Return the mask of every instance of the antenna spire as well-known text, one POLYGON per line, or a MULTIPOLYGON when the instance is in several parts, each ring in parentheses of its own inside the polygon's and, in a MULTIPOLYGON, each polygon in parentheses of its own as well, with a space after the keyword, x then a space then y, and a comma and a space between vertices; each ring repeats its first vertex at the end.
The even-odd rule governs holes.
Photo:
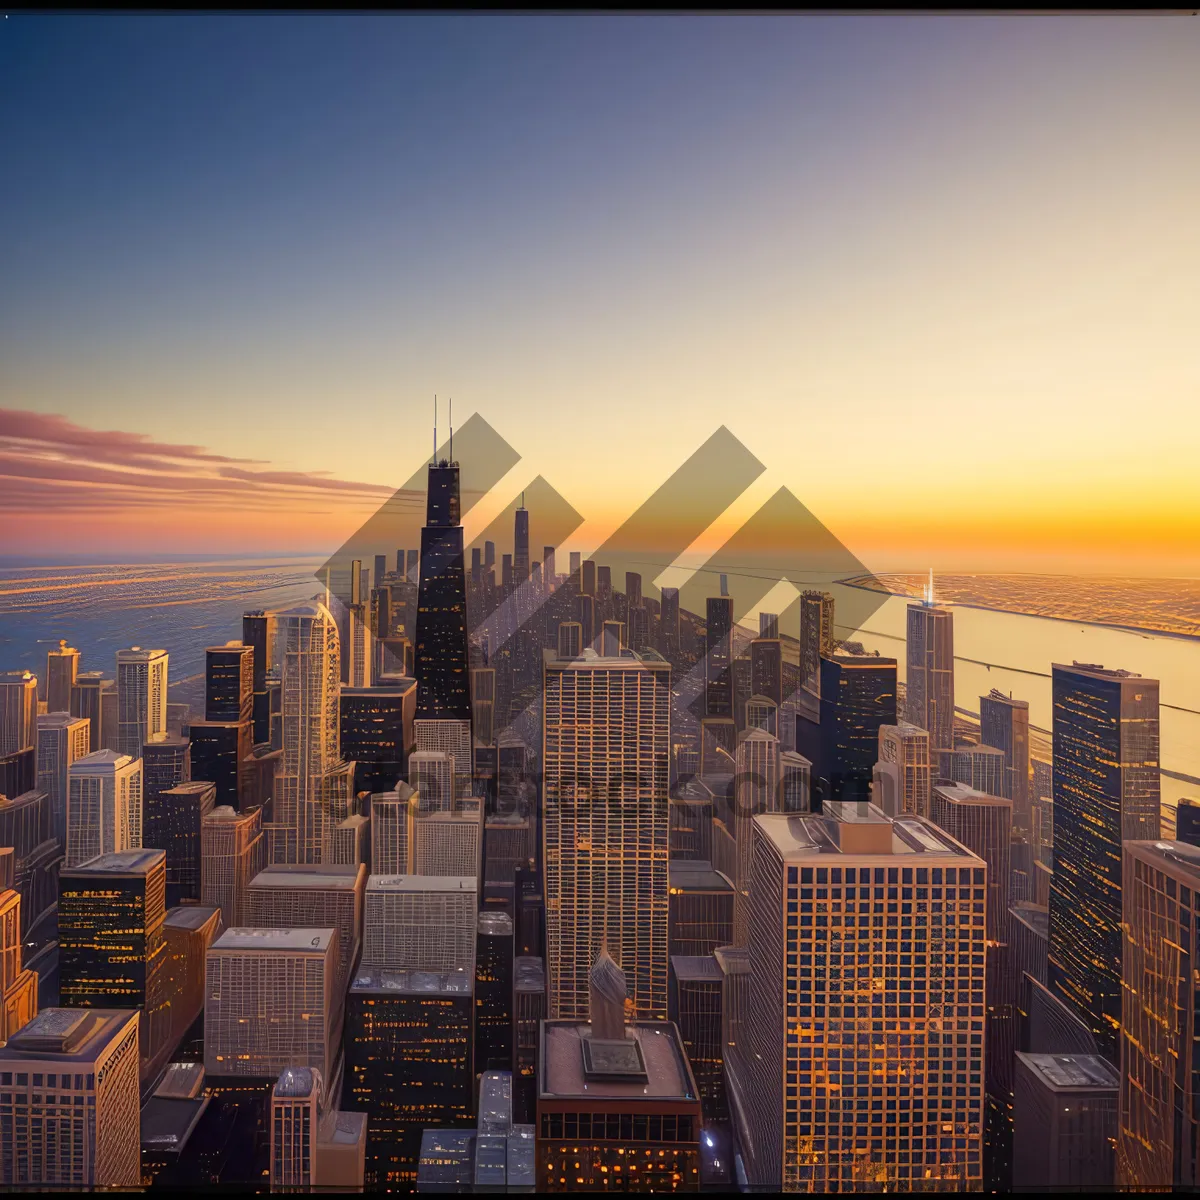
POLYGON ((449 446, 449 462, 454 463, 453 442, 453 425, 452 402, 452 396, 449 400, 449 427, 450 431, 449 446))
POLYGON ((934 579, 932 566, 930 567, 927 587, 926 592, 926 604, 932 606, 934 603, 934 579))
POLYGON ((434 400, 434 412, 433 435, 433 449, 432 462, 436 466, 437 458, 437 397, 435 393, 434 400))

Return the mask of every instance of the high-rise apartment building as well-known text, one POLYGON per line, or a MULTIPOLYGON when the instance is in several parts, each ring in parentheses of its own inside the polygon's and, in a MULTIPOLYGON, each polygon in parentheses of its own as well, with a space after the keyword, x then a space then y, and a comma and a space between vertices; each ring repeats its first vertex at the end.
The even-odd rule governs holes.
POLYGON ((351 781, 349 768, 339 754, 340 664, 337 626, 327 607, 317 600, 292 607, 275 615, 281 663, 281 729, 283 760, 277 775, 274 802, 271 857, 274 862, 321 863, 330 851, 334 827, 349 814, 351 781))
POLYGON ((209 949, 206 965, 206 997, 204 1019, 205 1070, 209 1075, 264 1079, 276 1078, 286 1067, 315 1067, 331 1078, 339 1048, 334 1027, 342 1006, 335 994, 337 966, 337 934, 333 928, 242 928, 228 928, 209 949))
POLYGON ((280 1075, 272 1091, 270 1113, 270 1178, 272 1191, 309 1190, 361 1191, 363 1187, 367 1118, 365 1113, 337 1111, 334 1097, 327 1096, 323 1077, 317 1067, 286 1068, 280 1075))
POLYGON ((399 683, 362 688, 342 687, 340 703, 341 756, 344 760, 355 763, 354 792, 384 792, 392 789, 403 778, 406 753, 412 742, 416 694, 416 682, 406 679, 399 683))
POLYGON ((222 646, 208 647, 206 652, 205 701, 205 717, 206 721, 234 723, 253 720, 254 694, 254 647, 237 641, 231 641, 222 646))
POLYGON ((478 881, 476 877, 410 876, 371 876, 367 882, 362 966, 385 969, 408 969, 438 973, 462 971, 473 977, 478 913, 478 881))
POLYGON ((782 642, 777 638, 760 637, 751 641, 751 690, 753 695, 765 697, 773 701, 776 706, 782 705, 784 699, 783 690, 783 671, 782 642))
POLYGON ((77 681, 80 658, 79 650, 68 646, 65 640, 60 640, 57 648, 47 651, 47 679, 46 694, 47 714, 70 712, 71 692, 77 681))
POLYGON ((1122 841, 1155 839, 1159 832, 1159 681, 1079 663, 1052 666, 1053 731, 1054 868, 1050 891, 1050 986, 1094 1032, 1106 1057, 1115 1062, 1119 1049, 1121 999, 1122 841))
POLYGON ((0 1184, 6 1188, 138 1188, 141 1181, 140 1158, 139 1014, 135 1010, 46 1008, 0 1048, 0 1184))
POLYGON ((943 760, 948 761, 954 781, 994 796, 1003 796, 1008 779, 1004 752, 998 748, 987 745, 960 743, 950 755, 942 755, 943 760))
POLYGON ((28 671, 22 671, 0 679, 0 757, 15 754, 35 746, 38 712, 37 677, 28 671))
POLYGON ((266 680, 267 673, 271 669, 275 638, 275 615, 262 610, 254 610, 243 614, 243 643, 252 649, 253 673, 252 677, 253 691, 253 740, 255 744, 270 742, 270 711, 266 680))
POLYGON ((90 729, 90 746, 92 750, 110 748, 115 749, 116 738, 115 729, 105 729, 103 723, 104 706, 102 697, 109 691, 115 698, 115 681, 103 678, 103 672, 80 672, 71 693, 70 710, 72 715, 89 721, 90 729))
POLYGON ((63 1004, 73 1007, 109 1007, 138 1008, 142 1014, 140 1029, 143 1074, 147 1076, 152 1066, 161 1066, 170 1030, 169 998, 164 991, 166 942, 164 932, 166 875, 164 853, 160 850, 140 849, 98 856, 79 866, 62 869, 59 881, 59 994, 63 1004))
POLYGON ((1006 777, 999 794, 1013 800, 1013 819, 1015 828, 1025 831, 1030 829, 1030 767, 1029 712, 1028 702, 1015 699, 994 688, 989 694, 980 698, 980 739, 983 744, 996 747, 1004 753, 1006 777))
POLYGON ((1115 1184, 1125 1190, 1194 1190, 1200 1182, 1198 1093, 1195 1030, 1200 1017, 1200 979, 1195 938, 1200 918, 1200 849, 1177 841, 1128 841, 1124 842, 1122 988, 1119 1125, 1115 1184))
POLYGON ((894 725, 883 725, 879 727, 878 758, 880 763, 895 765, 898 788, 898 814, 928 817, 930 813, 931 784, 932 776, 929 735, 925 730, 904 721, 894 725))
POLYGON ((896 660, 866 653, 859 644, 845 643, 832 656, 821 660, 821 686, 817 721, 803 711, 796 714, 796 749, 812 763, 813 808, 818 809, 826 800, 867 801, 878 755, 880 727, 896 723, 896 660))
POLYGON ((240 812, 228 806, 216 806, 201 818, 201 903, 219 907, 224 928, 243 926, 246 922, 246 902, 250 883, 266 866, 266 844, 260 807, 240 812))
POLYGON ((203 822, 215 806, 215 786, 205 781, 188 781, 158 793, 153 799, 147 798, 144 815, 144 841, 147 846, 164 851, 166 872, 166 903, 168 908, 187 902, 196 903, 201 900, 202 886, 203 822))
POLYGON ((984 862, 928 822, 912 816, 888 820, 874 805, 833 803, 821 817, 759 816, 755 821, 752 929, 746 999, 726 1062, 732 1115, 741 1135, 746 1173, 751 1186, 789 1190, 916 1189, 932 1186, 977 1191, 982 1180, 985 923, 987 868, 984 862), (896 908, 927 904, 927 924, 918 926, 896 908), (962 965, 954 974, 938 969, 949 953, 962 965), (826 920, 813 919, 819 903, 826 920))
POLYGON ((363 963, 348 993, 345 1032, 345 1107, 367 1112, 366 1184, 383 1190, 416 1181, 422 1131, 429 1124, 458 1124, 471 1117, 474 1097, 473 1048, 473 969, 436 972, 379 968, 363 963))
POLYGON ((733 614, 732 598, 724 596, 706 598, 705 679, 706 693, 706 715, 710 717, 733 718, 733 709, 732 644, 733 614))
POLYGON ((412 831, 418 803, 416 790, 401 781, 393 792, 376 793, 371 796, 370 823, 371 875, 403 875, 411 873, 412 831))
POLYGON ((38 1010, 38 975, 23 966, 23 950, 20 894, 10 887, 0 886, 0 1044, 15 1034, 34 1017, 38 1010))
POLYGON ((820 696, 821 680, 821 658, 832 656, 834 649, 834 621, 835 603, 834 598, 830 593, 808 590, 802 593, 800 601, 800 680, 802 688, 815 696, 820 696))
POLYGON ((99 855, 141 848, 142 842, 142 761, 110 750, 93 751, 74 761, 68 769, 67 835, 65 867, 74 867, 99 855))
POLYGON ((247 925, 264 928, 333 928, 336 932, 336 970, 331 1006, 339 1009, 361 946, 367 873, 365 865, 323 865, 269 864, 251 880, 246 896, 245 917, 247 925))
POLYGON ((90 753, 90 723, 85 719, 71 716, 68 712, 55 710, 37 718, 37 787, 47 795, 49 835, 65 848, 67 840, 67 809, 70 765, 90 753))
POLYGON ((544 660, 543 762, 543 833, 551 1016, 567 1020, 586 1012, 588 972, 600 947, 606 944, 629 978, 636 1013, 666 1019, 671 665, 655 653, 605 658, 586 648, 579 658, 559 659, 548 652, 544 660))
POLYGON ((418 750, 408 757, 408 787, 417 794, 419 810, 423 812, 452 811, 456 794, 456 773, 454 758, 446 752, 418 750))
POLYGON ((511 916, 505 912, 481 911, 478 918, 475 969, 475 1070, 511 1070, 513 1054, 514 923, 511 916))
POLYGON ((137 646, 117 651, 117 751, 137 760, 141 755, 144 744, 168 733, 167 720, 168 656, 166 650, 146 649, 137 646))
POLYGON ((939 753, 954 750, 954 680, 953 609, 935 604, 930 595, 925 601, 907 605, 907 658, 905 720, 929 732, 931 756, 935 761, 939 753))
POLYGON ((416 814, 413 825, 413 874, 421 876, 472 876, 477 879, 482 876, 483 812, 438 812, 416 814))
POLYGON ((1118 1074, 1104 1058, 1091 1054, 1016 1053, 1015 1060, 1013 1187, 1030 1191, 1101 1192, 1111 1190, 1114 1177, 1114 1143, 1117 1133, 1118 1074))

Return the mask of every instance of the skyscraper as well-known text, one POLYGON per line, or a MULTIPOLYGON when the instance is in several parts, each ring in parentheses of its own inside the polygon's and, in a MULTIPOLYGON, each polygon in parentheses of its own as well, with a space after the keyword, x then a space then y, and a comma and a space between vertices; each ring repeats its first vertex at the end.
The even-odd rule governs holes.
MULTIPOLYGON (((417 684, 417 720, 470 721, 469 665, 463 535, 460 519, 459 464, 443 461, 429 466, 426 524, 421 535, 420 577, 415 638, 415 668, 417 684)), ((525 540, 525 570, 528 574, 528 544, 525 540)))
POLYGON ((330 928, 228 928, 209 949, 206 966, 206 999, 204 1017, 205 1070, 210 1075, 265 1079, 276 1078, 285 1068, 311 1066, 331 1077, 339 1049, 334 1026, 342 1007, 334 992, 337 967, 336 931, 330 928))
POLYGON ((76 649, 68 646, 65 640, 60 640, 58 647, 49 651, 47 655, 47 686, 46 690, 47 714, 69 712, 71 692, 76 683, 80 658, 80 652, 76 649))
POLYGON ((807 590, 801 594, 800 663, 801 687, 814 696, 819 696, 821 684, 820 673, 820 659, 832 655, 834 647, 834 597, 826 592, 807 590))
POLYGON ((170 909, 184 902, 197 903, 201 898, 202 854, 202 829, 204 820, 214 807, 216 791, 212 784, 204 781, 188 781, 159 792, 154 797, 146 797, 144 819, 144 840, 149 847, 163 850, 166 857, 166 905, 170 909))
POLYGON ((23 966, 23 953, 20 893, 0 885, 0 1044, 14 1035, 35 1016, 38 1010, 38 975, 23 966))
POLYGON ((0 757, 18 753, 35 746, 38 708, 37 693, 37 679, 32 673, 25 671, 0 679, 0 757))
POLYGON ((931 756, 935 761, 940 753, 953 751, 954 686, 953 610, 947 607, 935 605, 931 590, 925 601, 907 605, 907 660, 905 720, 929 732, 931 756))
POLYGON ((234 641, 221 646, 208 647, 206 651, 205 719, 209 721, 234 723, 252 720, 254 689, 254 647, 234 641))
POLYGON ((411 876, 371 876, 367 882, 362 961, 363 967, 441 972, 463 971, 473 979, 478 911, 478 882, 475 877, 411 876))
POLYGON ((1195 935, 1200 907, 1200 850, 1177 841, 1125 841, 1123 855, 1123 922, 1120 1108, 1116 1184, 1130 1190, 1194 1190, 1200 1181, 1197 1142, 1200 1124, 1195 1073, 1195 1023, 1200 1017, 1200 982, 1195 935))
POLYGON ((731 597, 707 597, 706 606, 706 716, 733 718, 732 638, 733 614, 731 597))
POLYGON ((416 791, 401 780, 394 791, 371 794, 370 825, 371 875, 403 875, 411 873, 412 829, 417 807, 416 791))
POLYGON ((902 1191, 932 1186, 977 1190, 982 1179, 984 926, 972 924, 972 913, 986 905, 986 865, 920 817, 889 819, 871 805, 832 803, 821 817, 762 816, 755 818, 748 990, 739 1032, 725 1059, 731 1111, 742 1141, 747 1176, 752 1187, 835 1192, 865 1186, 902 1191), (921 932, 887 908, 925 889, 935 897, 921 932), (828 910, 827 924, 804 915, 819 895, 828 910), (955 974, 937 969, 937 961, 951 952, 964 967, 955 974), (886 1094, 894 1088, 907 1104, 888 1106, 886 1094), (846 965, 838 972, 827 969, 833 955, 846 965))
POLYGON ((1091 1027, 1106 1058, 1117 1061, 1121 1012, 1122 841, 1155 839, 1159 831, 1159 681, 1096 666, 1076 663, 1052 666, 1053 726, 1054 869, 1050 892, 1050 986, 1091 1027))
POLYGON ((266 864, 266 844, 260 807, 239 812, 228 806, 217 806, 203 816, 201 823, 201 901, 220 908, 223 927, 228 928, 244 925, 246 918, 246 901, 250 883, 266 864))
POLYGON ((342 759, 355 763, 354 792, 381 792, 391 790, 403 777, 406 750, 411 740, 417 686, 409 679, 394 684, 360 688, 342 687, 340 699, 340 743, 342 759))
POLYGON ((522 500, 521 506, 514 513, 514 575, 518 584, 523 583, 530 576, 529 529, 529 513, 522 500))
POLYGON ((1029 708, 1027 701, 1015 700, 994 688, 988 695, 980 697, 980 739, 983 744, 999 748, 1005 755, 1006 781, 1001 794, 1012 800, 1014 827, 1026 832, 1030 830, 1030 785, 1029 708))
POLYGON ((103 726, 103 694, 110 690, 115 696, 115 682, 105 679, 102 672, 84 672, 79 674, 71 693, 70 710, 72 715, 89 721, 91 750, 115 748, 115 731, 105 730, 103 726), (105 736, 112 732, 112 746, 105 745, 105 736))
POLYGON ((543 829, 551 1016, 564 1019, 579 1018, 586 1012, 588 975, 600 947, 606 944, 629 978, 635 1011, 654 1019, 666 1019, 669 796, 671 665, 655 653, 605 658, 586 648, 580 657, 560 660, 548 651, 544 660, 543 769, 543 829))
POLYGON ((0 1138, 0 1186, 12 1187, 138 1188, 141 1181, 140 1156, 138 1012, 134 1010, 47 1008, 0 1048, 0 1080, 4 1137, 0 1138))
POLYGON ((782 644, 778 638, 767 638, 761 637, 751 642, 751 690, 754 695, 768 697, 779 707, 783 702, 783 671, 782 644))
POLYGON ((276 614, 282 668, 282 763, 276 779, 273 820, 274 847, 271 856, 275 862, 321 863, 330 849, 333 829, 349 813, 350 793, 349 766, 340 760, 338 740, 340 708, 339 647, 336 624, 328 609, 319 601, 308 601, 276 614))
POLYGON ((110 750, 92 752, 78 759, 68 767, 67 835, 65 867, 74 867, 99 855, 141 848, 142 842, 142 761, 110 750))
POLYGON ((867 800, 878 755, 879 729, 896 723, 896 660, 866 653, 857 643, 844 643, 832 657, 821 659, 821 682, 817 721, 813 721, 804 711, 796 715, 796 749, 812 762, 813 810, 826 800, 867 800))
POLYGON ((59 993, 63 1004, 75 1007, 136 1007, 143 1013, 139 1028, 143 1076, 164 1064, 170 1030, 169 998, 165 993, 165 856, 162 850, 141 849, 101 855, 77 867, 64 868, 60 875, 58 922, 59 944, 59 993))
POLYGON ((313 1190, 361 1191, 363 1185, 367 1114, 337 1111, 335 1098, 326 1094, 324 1080, 319 1069, 310 1067, 289 1067, 281 1073, 272 1091, 270 1119, 270 1178, 272 1191, 313 1190))
POLYGON ((67 839, 67 806, 69 771, 70 765, 90 752, 90 723, 85 719, 71 716, 65 711, 56 710, 37 718, 37 787, 46 793, 49 810, 49 834, 65 848, 67 839))
POLYGON ((272 665, 271 661, 275 636, 275 615, 262 610, 255 610, 244 613, 242 643, 252 648, 253 676, 253 743, 258 744, 270 742, 270 714, 266 680, 267 673, 272 665))
POLYGON ((660 621, 664 652, 670 656, 679 653, 680 622, 679 593, 678 587, 664 587, 661 591, 661 606, 660 621))
POLYGON ((994 796, 1003 796, 1008 779, 1004 752, 997 747, 960 743, 950 755, 942 755, 943 760, 950 765, 950 776, 957 782, 994 796))
POLYGON ((880 725, 878 757, 881 763, 894 764, 897 770, 899 813, 928 817, 930 813, 931 781, 931 765, 928 732, 904 721, 896 725, 880 725))
POLYGON ((118 751, 135 759, 140 757, 145 743, 167 734, 168 653, 164 650, 152 650, 135 647, 117 651, 117 661, 118 751))

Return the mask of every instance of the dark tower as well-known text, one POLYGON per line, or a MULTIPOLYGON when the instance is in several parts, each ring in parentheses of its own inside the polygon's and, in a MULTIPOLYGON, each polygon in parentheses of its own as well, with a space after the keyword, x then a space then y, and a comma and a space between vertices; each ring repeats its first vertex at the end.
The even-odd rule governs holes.
POLYGON ((522 504, 515 513, 513 569, 515 578, 518 584, 528 579, 530 574, 529 539, 529 512, 524 506, 522 498, 522 504))
POLYGON ((416 718, 471 720, 470 704, 464 544, 460 516, 459 466, 444 459, 429 466, 427 525, 422 529, 419 565, 418 610, 416 621, 414 667, 417 684, 416 718))

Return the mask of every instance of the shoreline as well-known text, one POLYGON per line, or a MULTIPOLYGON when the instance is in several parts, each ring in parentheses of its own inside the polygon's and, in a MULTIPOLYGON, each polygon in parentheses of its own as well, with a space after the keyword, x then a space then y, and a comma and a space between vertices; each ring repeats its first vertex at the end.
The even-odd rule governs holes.
MULTIPOLYGON (((1170 638, 1191 641, 1200 641, 1200 633, 1190 634, 1143 626, 1121 624, 1114 622, 1036 613, 965 601, 942 601, 951 607, 972 609, 1080 625, 1086 625, 1150 637, 1170 638)), ((913 601, 921 597, 843 580, 837 580, 838 585, 913 601)))

